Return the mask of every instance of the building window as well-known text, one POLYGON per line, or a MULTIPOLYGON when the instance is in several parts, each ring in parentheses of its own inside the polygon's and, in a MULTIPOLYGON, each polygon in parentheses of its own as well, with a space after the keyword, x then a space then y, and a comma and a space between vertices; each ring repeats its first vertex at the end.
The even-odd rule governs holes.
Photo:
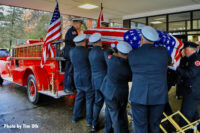
POLYGON ((162 15, 162 16, 149 17, 148 20, 148 25, 152 26, 153 27, 158 30, 168 31, 167 30, 166 15, 162 15))
POLYGON ((131 29, 138 28, 136 27, 141 27, 145 25, 146 25, 146 18, 139 18, 135 19, 132 19, 131 22, 131 29))
POLYGON ((190 12, 185 12, 187 13, 183 13, 173 14, 169 15, 169 31, 176 31, 189 30, 191 29, 190 18, 190 12))
POLYGON ((193 14, 193 29, 200 29, 200 11, 194 11, 193 14))

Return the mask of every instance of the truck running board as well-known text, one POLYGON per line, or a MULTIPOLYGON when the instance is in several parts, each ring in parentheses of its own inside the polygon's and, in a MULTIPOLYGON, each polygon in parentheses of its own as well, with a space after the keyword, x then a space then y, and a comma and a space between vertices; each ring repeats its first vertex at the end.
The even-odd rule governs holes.
POLYGON ((63 97, 75 94, 76 93, 67 93, 63 91, 58 91, 58 93, 56 92, 55 94, 50 91, 38 91, 38 93, 43 94, 49 96, 50 96, 57 99, 63 97))

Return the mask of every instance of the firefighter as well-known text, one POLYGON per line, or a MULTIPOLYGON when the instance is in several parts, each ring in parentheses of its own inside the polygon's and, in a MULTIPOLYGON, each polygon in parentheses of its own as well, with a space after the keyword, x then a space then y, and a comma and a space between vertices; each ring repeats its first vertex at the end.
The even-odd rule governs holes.
POLYGON ((168 99, 167 75, 168 66, 172 61, 170 56, 167 51, 164 47, 154 47, 154 42, 159 40, 159 36, 156 30, 149 26, 144 26, 141 30, 142 35, 141 40, 141 47, 135 50, 130 52, 129 57, 129 64, 131 68, 132 72, 132 86, 130 94, 130 99, 132 108, 132 112, 134 128, 134 133, 149 133, 147 132, 156 133, 160 133, 160 127, 159 127, 163 111, 166 103, 167 103, 168 99))
POLYGON ((117 48, 118 52, 117 51, 117 56, 112 55, 114 51, 110 50, 105 51, 105 54, 104 54, 107 65, 107 73, 104 79, 103 83, 101 87, 101 91, 103 94, 105 99, 106 107, 108 108, 108 112, 112 121, 113 125, 114 133, 127 133, 129 132, 128 127, 128 122, 126 110, 127 105, 128 101, 128 95, 129 91, 128 87, 128 83, 131 79, 131 71, 128 62, 128 54, 132 49, 132 47, 127 43, 123 41, 117 44, 117 48))
MULTIPOLYGON (((179 74, 178 76, 176 72, 177 77, 176 93, 176 98, 179 99, 182 97, 183 97, 184 90, 186 89, 185 82, 185 78, 180 75, 179 74)), ((184 49, 182 49, 182 55, 181 53, 182 56, 180 62, 179 68, 187 68, 188 60, 188 59, 184 54, 184 49)))
MULTIPOLYGON (((185 115, 188 120, 192 122, 197 120, 199 118, 198 111, 198 105, 200 102, 200 62, 200 56, 197 52, 198 49, 197 48, 198 45, 192 42, 185 42, 184 45, 184 54, 188 59, 188 64, 186 68, 177 68, 177 70, 176 70, 179 75, 185 79, 185 83, 186 89, 184 89, 182 106, 181 108, 181 112, 185 115)), ((186 124, 184 120, 182 120, 181 119, 180 124, 182 127, 185 123, 186 124)))
POLYGON ((90 36, 89 41, 93 46, 93 47, 89 54, 89 59, 91 67, 92 75, 92 84, 95 91, 95 102, 94 104, 93 115, 92 130, 93 132, 97 130, 98 119, 99 115, 104 103, 104 99, 102 93, 100 92, 100 88, 104 78, 105 77, 107 68, 106 63, 104 57, 104 52, 102 49, 101 34, 99 33, 94 33, 94 34, 90 36))
POLYGON ((86 48, 86 39, 85 41, 86 35, 84 34, 82 34, 74 38, 74 41, 76 45, 70 52, 70 57, 74 70, 74 80, 75 86, 77 90, 77 95, 75 99, 75 103, 73 113, 72 123, 77 121, 81 118, 81 114, 83 110, 84 100, 85 98, 86 100, 86 117, 87 125, 90 126, 92 125, 92 121, 94 96, 94 91, 92 87, 91 80, 91 73, 89 61, 88 57, 89 51, 90 50, 86 48))
POLYGON ((83 23, 82 19, 78 18, 72 20, 73 22, 73 23, 72 27, 68 30, 65 36, 65 42, 64 53, 64 57, 66 60, 65 73, 64 84, 64 88, 65 92, 69 93, 73 93, 74 89, 75 89, 73 79, 73 68, 69 59, 69 53, 70 49, 74 48, 75 46, 75 42, 74 44, 73 40, 78 34, 78 30, 82 29, 81 28, 82 23, 83 23))

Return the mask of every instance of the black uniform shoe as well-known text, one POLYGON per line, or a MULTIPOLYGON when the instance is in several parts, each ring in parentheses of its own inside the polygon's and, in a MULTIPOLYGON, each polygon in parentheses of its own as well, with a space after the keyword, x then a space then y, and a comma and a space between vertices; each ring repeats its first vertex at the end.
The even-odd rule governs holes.
POLYGON ((91 131, 92 132, 96 132, 97 130, 98 129, 94 126, 92 126, 91 131))
POLYGON ((72 123, 76 123, 77 121, 76 120, 72 120, 72 123))
POLYGON ((64 92, 68 94, 69 95, 71 95, 77 93, 75 91, 71 91, 66 89, 64 89, 64 92))

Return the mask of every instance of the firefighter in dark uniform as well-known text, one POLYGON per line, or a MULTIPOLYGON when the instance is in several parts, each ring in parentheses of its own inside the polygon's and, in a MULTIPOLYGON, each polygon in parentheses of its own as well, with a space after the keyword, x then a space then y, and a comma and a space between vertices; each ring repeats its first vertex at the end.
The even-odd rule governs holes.
POLYGON ((89 54, 89 59, 91 67, 92 75, 92 82, 93 88, 95 91, 95 102, 94 104, 93 115, 92 130, 93 132, 97 130, 98 119, 99 115, 104 103, 104 99, 102 93, 100 92, 100 88, 104 78, 106 74, 107 68, 104 56, 104 50, 102 49, 101 34, 99 33, 95 33, 89 37, 89 44, 90 42, 93 46, 89 54))
MULTIPOLYGON (((184 90, 186 89, 185 82, 185 78, 180 75, 179 76, 176 72, 177 77, 176 92, 176 99, 179 99, 183 97, 184 90)), ((180 62, 179 68, 187 68, 188 60, 188 59, 184 54, 184 50, 182 50, 182 56, 180 62)))
POLYGON ((78 29, 79 31, 83 22, 82 19, 78 18, 76 19, 72 19, 73 23, 72 27, 68 30, 65 36, 65 42, 64 53, 64 57, 66 60, 65 73, 64 84, 64 88, 65 92, 70 93, 68 92, 73 92, 75 88, 74 85, 73 78, 72 74, 73 76, 73 68, 69 59, 69 51, 73 48, 75 47, 75 42, 74 44, 73 40, 78 34, 78 29))
MULTIPOLYGON (((200 56, 197 52, 198 49, 197 48, 198 45, 192 42, 185 42, 184 45, 184 53, 185 55, 188 59, 188 64, 186 68, 177 68, 177 73, 185 79, 185 83, 186 89, 184 89, 182 106, 181 108, 181 112, 185 115, 188 120, 192 122, 197 120, 198 118, 199 120, 198 109, 198 105, 200 102, 200 56)), ((186 124, 182 119, 180 122, 181 127, 182 126, 185 124, 186 124)))
POLYGON ((131 81, 131 71, 128 62, 128 54, 132 49, 132 47, 127 43, 122 41, 117 44, 117 48, 118 52, 117 51, 117 56, 112 55, 113 51, 109 50, 105 51, 105 58, 107 65, 107 73, 104 79, 103 83, 101 87, 101 92, 103 93, 105 100, 106 106, 108 109, 109 114, 113 124, 114 133, 127 133, 129 132, 128 127, 128 122, 126 109, 128 101, 128 92, 129 94, 128 82, 131 81))
MULTIPOLYGON (((176 71, 173 70, 168 68, 167 74, 167 78, 168 92, 169 92, 173 85, 174 87, 176 85, 177 77, 176 71)), ((169 103, 169 101, 168 101, 165 106, 165 110, 164 111, 167 115, 171 115, 173 113, 171 107, 169 103)))
POLYGON ((76 95, 74 108, 72 122, 76 122, 77 121, 82 117, 81 114, 83 110, 83 107, 85 99, 86 99, 86 117, 87 125, 90 126, 92 125, 92 121, 94 98, 94 91, 92 87, 91 80, 91 72, 90 65, 88 57, 89 51, 90 50, 86 48, 86 39, 85 41, 86 35, 84 34, 82 34, 74 38, 74 41, 76 45, 70 52, 70 57, 74 70, 74 80, 75 86, 77 90, 77 95, 76 95))
POLYGON ((132 72, 132 88, 130 94, 130 99, 132 108, 132 112, 134 128, 134 133, 160 133, 160 127, 159 127, 166 102, 167 104, 168 98, 167 75, 168 66, 172 61, 170 56, 167 51, 164 47, 154 47, 154 42, 159 40, 159 36, 156 30, 149 26, 146 26, 141 28, 142 36, 141 43, 141 47, 135 50, 130 52, 129 57, 129 64, 131 68, 132 72))

